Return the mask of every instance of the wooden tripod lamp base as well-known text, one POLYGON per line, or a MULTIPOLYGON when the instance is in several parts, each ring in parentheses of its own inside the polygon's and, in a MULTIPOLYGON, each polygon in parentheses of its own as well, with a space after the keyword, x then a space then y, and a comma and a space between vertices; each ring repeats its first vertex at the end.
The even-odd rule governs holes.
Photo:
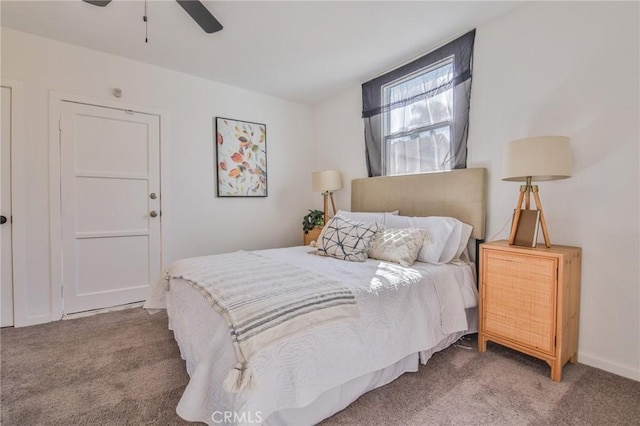
POLYGON ((334 217, 337 214, 336 209, 335 202, 333 196, 333 192, 326 191, 323 193, 324 203, 324 224, 326 225, 328 222, 329 217, 328 202, 329 198, 330 198, 334 217))
POLYGON ((527 181, 525 185, 521 185, 519 196, 511 229, 509 241, 510 246, 514 244, 521 214, 523 200, 525 203, 525 209, 530 210, 530 198, 532 192, 533 194, 537 210, 540 210, 540 223, 543 233, 546 248, 551 248, 551 245, 549 235, 544 214, 538 192, 538 185, 531 185, 531 177, 527 177, 527 181))

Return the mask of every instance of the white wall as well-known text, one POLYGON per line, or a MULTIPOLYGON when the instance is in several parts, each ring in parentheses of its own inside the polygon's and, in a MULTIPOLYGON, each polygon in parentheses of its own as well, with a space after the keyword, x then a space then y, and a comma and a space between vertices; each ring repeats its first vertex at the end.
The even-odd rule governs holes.
POLYGON ((27 283, 27 317, 31 323, 56 319, 51 310, 49 214, 49 135, 48 131, 49 91, 113 100, 111 88, 123 88, 123 103, 161 109, 163 121, 168 120, 168 133, 162 136, 163 265, 177 258, 236 250, 298 245, 302 242, 301 218, 316 199, 310 190, 311 148, 313 144, 313 115, 309 107, 123 58, 3 28, 1 33, 2 77, 23 81, 25 128, 23 146, 27 160, 24 171, 25 176, 27 283), (214 120, 217 115, 267 124, 268 197, 253 199, 215 198, 214 120))
MULTIPOLYGON (((640 83, 639 8, 637 3, 573 2, 547 2, 525 6, 477 28, 469 140, 469 167, 487 167, 489 172, 488 239, 508 238, 508 229, 496 235, 509 220, 517 200, 518 184, 501 181, 503 147, 506 142, 521 137, 551 134, 566 135, 571 138, 574 160, 574 173, 572 179, 540 183, 540 195, 547 218, 552 243, 582 246, 583 255, 579 350, 579 362, 640 380, 640 261, 639 105, 640 83)), ((334 163, 349 177, 365 176, 362 129, 360 87, 355 84, 353 89, 317 108, 315 125, 320 143, 314 155, 328 164, 332 159, 326 153, 335 152, 334 163)), ((341 199, 349 200, 348 189, 340 193, 341 199)))
MULTIPOLYGON (((359 85, 344 94, 317 107, 315 111, 315 133, 317 142, 314 153, 314 170, 336 169, 342 171, 343 189, 334 193, 337 209, 350 210, 350 183, 352 179, 366 177, 367 173, 365 158, 365 148, 363 140, 364 125, 361 116, 362 104, 361 89, 359 85)), ((322 210, 322 197, 318 194, 317 209, 322 210)))

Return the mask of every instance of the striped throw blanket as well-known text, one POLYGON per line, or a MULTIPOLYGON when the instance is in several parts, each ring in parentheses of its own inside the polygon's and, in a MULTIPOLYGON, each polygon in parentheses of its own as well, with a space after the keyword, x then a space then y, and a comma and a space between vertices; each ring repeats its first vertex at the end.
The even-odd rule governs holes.
POLYGON ((251 356, 266 346, 279 340, 296 334, 318 325, 343 318, 358 318, 358 311, 353 293, 339 282, 292 265, 267 258, 255 253, 239 251, 234 253, 185 259, 174 262, 167 270, 164 277, 167 287, 170 278, 184 279, 199 290, 205 298, 224 318, 228 324, 238 363, 224 381, 224 389, 230 392, 239 392, 253 387, 253 375, 247 366, 251 356))

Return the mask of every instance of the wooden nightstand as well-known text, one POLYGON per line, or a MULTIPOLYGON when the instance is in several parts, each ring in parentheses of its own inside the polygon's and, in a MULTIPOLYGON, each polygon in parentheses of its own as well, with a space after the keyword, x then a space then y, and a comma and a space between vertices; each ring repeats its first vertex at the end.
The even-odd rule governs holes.
POLYGON ((479 324, 478 344, 480 352, 485 352, 489 340, 546 361, 551 366, 551 380, 561 381, 562 368, 567 361, 575 363, 577 358, 581 263, 581 248, 556 245, 550 247, 528 248, 509 245, 507 241, 497 241, 480 245, 479 324))
POLYGON ((307 232, 309 233, 303 233, 303 245, 308 245, 313 241, 317 241, 318 238, 323 228, 321 227, 317 227, 307 232))

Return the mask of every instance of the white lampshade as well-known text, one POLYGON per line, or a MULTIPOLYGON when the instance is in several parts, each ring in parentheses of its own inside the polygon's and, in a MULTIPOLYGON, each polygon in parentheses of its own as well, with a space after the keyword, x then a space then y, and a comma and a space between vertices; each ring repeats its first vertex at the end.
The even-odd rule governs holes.
POLYGON ((572 174, 572 165, 569 138, 561 136, 542 136, 520 139, 509 142, 504 153, 503 174, 502 180, 509 181, 526 181, 528 176, 533 181, 548 181, 569 178, 572 174))
POLYGON ((320 192, 333 191, 342 189, 342 181, 340 172, 336 170, 327 170, 325 171, 317 171, 312 173, 312 190, 315 192, 320 192))

